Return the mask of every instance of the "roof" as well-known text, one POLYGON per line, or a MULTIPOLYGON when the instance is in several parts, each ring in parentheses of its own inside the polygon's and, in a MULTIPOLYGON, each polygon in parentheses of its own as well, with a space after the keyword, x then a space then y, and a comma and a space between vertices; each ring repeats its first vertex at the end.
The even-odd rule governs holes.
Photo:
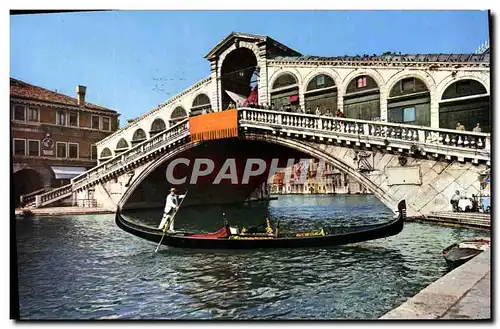
POLYGON ((209 51, 205 57, 208 59, 212 57, 227 45, 229 41, 236 38, 243 39, 247 39, 254 40, 260 42, 266 42, 282 50, 293 54, 298 56, 302 55, 300 53, 277 41, 267 36, 255 34, 246 33, 238 32, 232 32, 209 51))
POLYGON ((322 57, 320 56, 278 56, 272 59, 278 61, 358 61, 379 61, 402 62, 490 62, 490 56, 489 52, 484 52, 486 53, 476 54, 473 53, 465 54, 407 54, 385 53, 381 55, 366 55, 368 54, 353 56, 322 57))
MULTIPOLYGON (((17 79, 10 77, 10 97, 16 97, 31 100, 41 101, 64 105, 80 107, 78 104, 78 99, 62 94, 37 86, 33 85, 17 79)), ((85 102, 83 108, 93 110, 105 111, 118 114, 116 111, 100 106, 85 102)))

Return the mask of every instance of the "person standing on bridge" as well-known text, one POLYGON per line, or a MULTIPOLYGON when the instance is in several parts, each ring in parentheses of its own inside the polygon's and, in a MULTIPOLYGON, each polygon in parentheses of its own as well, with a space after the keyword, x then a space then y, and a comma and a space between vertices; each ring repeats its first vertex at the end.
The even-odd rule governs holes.
POLYGON ((461 131, 465 131, 466 130, 464 125, 463 125, 459 122, 457 122, 456 129, 457 130, 461 131))
POLYGON ((158 225, 158 229, 168 229, 169 224, 172 216, 175 211, 178 207, 179 203, 179 199, 183 199, 185 195, 177 195, 176 192, 177 191, 175 188, 171 188, 170 193, 167 197, 162 220, 159 226, 158 225))
POLYGON ((482 127, 481 129, 479 122, 478 124, 477 122, 476 127, 473 128, 473 132, 482 132, 482 127))

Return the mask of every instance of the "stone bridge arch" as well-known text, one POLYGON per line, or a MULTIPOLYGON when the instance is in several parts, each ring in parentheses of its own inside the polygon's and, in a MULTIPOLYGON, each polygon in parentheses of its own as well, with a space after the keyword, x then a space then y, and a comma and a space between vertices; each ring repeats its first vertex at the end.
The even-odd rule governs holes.
MULTIPOLYGON (((385 205, 393 211, 397 211, 397 204, 401 199, 396 197, 387 189, 382 188, 376 181, 358 171, 350 154, 351 149, 346 147, 336 146, 327 147, 323 144, 318 144, 284 137, 270 136, 266 134, 252 133, 246 133, 242 138, 248 141, 257 141, 269 143, 301 152, 316 159, 322 160, 356 179, 368 190, 372 193, 385 205)), ((155 160, 143 165, 138 171, 139 172, 129 183, 128 187, 117 202, 118 207, 123 208, 134 192, 146 178, 165 162, 174 158, 187 150, 200 146, 200 142, 195 143, 187 143, 171 149, 166 153, 159 157, 155 160)), ((262 175, 262 183, 267 180, 267 176, 262 175)))

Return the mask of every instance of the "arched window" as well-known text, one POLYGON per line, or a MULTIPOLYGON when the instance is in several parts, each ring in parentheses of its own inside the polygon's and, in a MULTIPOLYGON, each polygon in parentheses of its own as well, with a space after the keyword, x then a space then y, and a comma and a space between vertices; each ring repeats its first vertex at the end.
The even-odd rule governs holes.
POLYGON ((484 85, 475 80, 469 79, 461 79, 449 85, 443 93, 439 107, 439 128, 455 129, 458 122, 465 126, 466 130, 472 131, 479 122, 482 132, 491 132, 491 115, 490 98, 484 85))
POLYGON ((307 111, 315 113, 317 108, 319 109, 321 114, 335 115, 337 108, 337 90, 333 78, 325 74, 319 74, 312 79, 308 84, 304 95, 306 112, 307 111))
POLYGON ((296 112, 300 111, 299 100, 299 95, 298 80, 293 74, 289 73, 282 73, 273 83, 271 93, 271 110, 285 111, 292 112, 296 112))
POLYGON ((170 124, 171 126, 181 121, 187 117, 187 114, 183 107, 179 106, 173 110, 170 120, 170 124))
POLYGON ((147 139, 145 131, 143 129, 139 128, 134 132, 131 143, 134 145, 139 143, 147 139))
POLYGON ((456 98, 460 97, 464 97, 476 95, 487 94, 486 88, 479 82, 475 80, 468 79, 464 79, 455 82, 448 86, 444 92, 441 99, 444 100, 456 98))
POLYGON ((288 73, 284 73, 279 76, 274 82, 272 88, 273 90, 286 87, 288 86, 297 85, 298 83, 297 78, 292 74, 288 73))
POLYGON ((430 126, 430 93, 425 83, 422 79, 415 77, 407 77, 396 82, 389 92, 388 105, 388 121, 397 123, 410 124, 424 126, 430 126))
POLYGON ((112 153, 110 149, 106 147, 102 150, 100 155, 100 159, 108 158, 112 157, 112 153))
POLYGON ((370 75, 359 75, 354 78, 348 83, 344 97, 344 114, 346 118, 379 121, 381 116, 380 111, 380 96, 379 87, 376 81, 370 75))
POLYGON ((318 89, 322 89, 332 87, 336 86, 335 85, 333 78, 328 75, 324 74, 320 74, 320 75, 315 76, 308 84, 306 91, 312 91, 318 89))
POLYGON ((198 94, 193 101, 190 113, 190 116, 195 116, 200 114, 209 113, 211 112, 211 105, 210 100, 208 96, 204 94, 198 94))
POLYGON ((150 137, 152 137, 162 131, 166 129, 166 125, 164 121, 162 119, 158 118, 154 120, 151 126, 150 135, 150 137))
POLYGON ((118 142, 116 148, 117 149, 124 149, 129 147, 129 146, 127 142, 124 138, 121 138, 118 142))

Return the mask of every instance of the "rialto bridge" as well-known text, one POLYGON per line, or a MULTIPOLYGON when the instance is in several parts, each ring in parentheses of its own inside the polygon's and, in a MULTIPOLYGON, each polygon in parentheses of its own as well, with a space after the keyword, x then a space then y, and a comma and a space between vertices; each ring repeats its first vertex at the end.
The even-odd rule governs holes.
MULTIPOLYGON (((164 175, 169 163, 179 158, 197 159, 211 157, 219 166, 228 158, 235 158, 239 169, 249 159, 260 158, 269 163, 278 153, 280 159, 312 157, 326 162, 356 178, 390 208, 395 210, 397 201, 406 198, 409 216, 425 215, 432 211, 451 209, 450 198, 456 189, 469 196, 481 193, 481 180, 490 165, 490 133, 491 128, 489 52, 478 54, 428 54, 406 55, 386 54, 378 56, 334 57, 305 56, 268 37, 241 33, 232 33, 205 55, 210 63, 210 75, 159 106, 147 112, 123 128, 98 143, 99 165, 72 180, 71 184, 32 198, 36 206, 45 206, 63 199, 95 199, 100 207, 114 208, 118 205, 136 204, 146 201, 163 202, 169 186, 164 175), (248 98, 257 100, 264 108, 256 109, 242 103, 248 98), (466 131, 453 130, 458 122, 465 126, 466 131), (479 123, 483 132, 471 131, 479 123), (344 117, 334 117, 338 110, 344 113, 344 117), (235 103, 239 110, 226 110, 235 103)), ((243 200, 268 178, 268 165, 266 171, 252 177, 246 184, 210 184, 214 177, 206 174, 206 181, 189 187, 189 179, 180 189, 189 188, 192 202, 199 203, 243 200)))

